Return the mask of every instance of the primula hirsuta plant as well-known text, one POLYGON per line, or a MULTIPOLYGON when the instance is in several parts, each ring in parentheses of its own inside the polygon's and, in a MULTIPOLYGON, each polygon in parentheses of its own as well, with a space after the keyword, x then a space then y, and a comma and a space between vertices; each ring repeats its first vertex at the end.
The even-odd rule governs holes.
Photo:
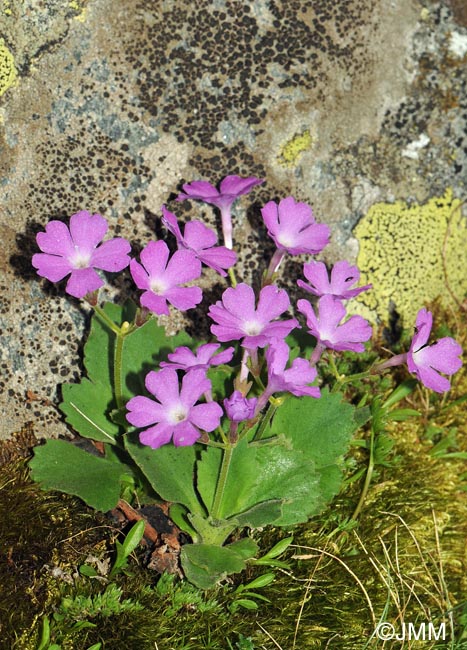
MULTIPOLYGON (((181 550, 181 566, 187 578, 197 586, 207 589, 228 574, 241 571, 259 550, 251 536, 233 537, 233 532, 269 525, 291 527, 318 513, 340 489, 342 460, 355 429, 370 416, 368 407, 357 408, 345 401, 337 389, 342 383, 334 362, 335 355, 347 351, 362 353, 373 332, 369 323, 359 315, 348 315, 347 302, 372 286, 359 286, 359 268, 340 260, 331 268, 309 257, 320 253, 329 242, 330 229, 315 220, 311 207, 290 197, 266 203, 261 212, 265 226, 276 247, 258 288, 236 280, 231 207, 236 200, 264 181, 227 175, 218 188, 203 180, 184 185, 178 200, 200 200, 220 210, 224 243, 219 246, 216 233, 197 219, 180 225, 177 216, 162 206, 162 221, 168 232, 168 241, 149 241, 137 256, 130 257, 131 245, 122 238, 103 240, 108 227, 105 218, 82 211, 72 216, 69 225, 54 220, 36 237, 40 251, 31 260, 39 275, 53 282, 69 277, 64 291, 91 304, 94 312, 84 354, 85 375, 80 383, 63 385, 61 409, 74 431, 95 443, 95 454, 62 440, 49 440, 37 449, 31 464, 33 477, 45 487, 77 495, 96 510, 109 511, 126 498, 145 504, 159 498, 170 503, 171 518, 192 539, 181 550), (174 310, 188 311, 200 305, 209 322, 212 341, 196 341, 184 333, 168 337, 156 317, 174 310), (140 305, 99 304, 98 290, 105 283, 98 271, 121 272, 127 267, 140 294, 140 305), (277 286, 279 265, 286 256, 302 257, 304 278, 297 281, 305 296, 293 304, 287 290, 277 286), (194 284, 201 276, 203 265, 215 270, 226 285, 219 300, 210 305, 203 304, 202 289, 194 284), (335 372, 336 386, 326 386, 321 378, 324 366, 335 372)), ((461 347, 450 336, 428 345, 433 321, 430 312, 420 309, 410 350, 370 368, 366 377, 401 363, 427 387, 439 393, 450 389, 449 377, 461 367, 461 347)))

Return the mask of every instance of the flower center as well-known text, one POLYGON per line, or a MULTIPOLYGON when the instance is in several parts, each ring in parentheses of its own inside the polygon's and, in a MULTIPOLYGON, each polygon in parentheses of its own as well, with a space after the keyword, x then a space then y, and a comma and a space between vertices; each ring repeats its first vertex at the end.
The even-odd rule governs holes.
POLYGON ((150 283, 150 290, 157 295, 164 295, 165 292, 167 288, 166 284, 161 280, 159 279, 153 279, 150 283))
POLYGON ((263 328, 263 324, 258 321, 248 321, 244 323, 243 327, 243 331, 249 336, 256 336, 260 334, 262 332, 263 328))
POLYGON ((71 256, 69 260, 71 265, 76 269, 82 269, 89 268, 91 259, 91 253, 81 251, 77 248, 73 256, 71 256))
POLYGON ((293 247, 295 245, 295 241, 294 237, 289 235, 285 233, 280 233, 277 238, 278 243, 285 249, 293 247))
POLYGON ((181 404, 177 404, 169 410, 168 415, 168 419, 171 424, 177 424, 181 422, 186 420, 188 413, 186 408, 181 404))

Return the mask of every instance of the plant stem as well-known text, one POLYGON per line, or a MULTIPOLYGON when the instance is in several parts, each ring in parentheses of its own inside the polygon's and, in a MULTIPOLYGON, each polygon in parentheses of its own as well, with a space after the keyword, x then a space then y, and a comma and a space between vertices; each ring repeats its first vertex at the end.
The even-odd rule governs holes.
POLYGON ((213 505, 212 508, 211 515, 213 519, 219 519, 220 509, 224 493, 233 452, 235 446, 229 445, 224 448, 221 468, 216 487, 213 505))
POLYGON ((232 267, 231 266, 228 270, 228 272, 232 287, 234 288, 237 286, 237 282, 236 278, 235 273, 232 267))
POLYGON ((370 453, 368 465, 365 480, 359 500, 355 509, 350 519, 356 521, 362 509, 364 503, 367 496, 371 481, 374 469, 374 446, 375 438, 374 429, 372 425, 371 429, 370 440, 370 453))
POLYGON ((117 335, 120 333, 120 329, 110 318, 100 306, 94 304, 93 308, 95 313, 106 326, 117 335))
POLYGON ((123 327, 117 331, 114 352, 114 392, 118 411, 124 407, 123 392, 122 371, 123 343, 125 334, 122 330, 123 327))
POLYGON ((276 410, 278 405, 273 403, 269 403, 267 411, 262 419, 258 429, 253 439, 255 442, 261 439, 266 427, 270 421, 274 414, 276 410))

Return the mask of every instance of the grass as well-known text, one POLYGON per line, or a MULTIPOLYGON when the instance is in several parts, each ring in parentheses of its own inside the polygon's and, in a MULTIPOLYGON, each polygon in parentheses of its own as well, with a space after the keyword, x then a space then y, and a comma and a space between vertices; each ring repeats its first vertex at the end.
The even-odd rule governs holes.
POLYGON ((370 487, 356 520, 351 519, 362 490, 368 451, 356 446, 347 460, 348 480, 338 498, 321 516, 291 531, 271 528, 253 533, 265 552, 280 539, 294 533, 294 543, 286 552, 289 568, 277 568, 274 582, 257 591, 271 602, 260 602, 257 611, 232 607, 236 585, 247 583, 271 569, 254 566, 231 582, 205 593, 170 576, 159 577, 144 568, 141 552, 130 561, 131 575, 120 574, 111 581, 81 576, 76 569, 90 557, 105 575, 118 531, 104 517, 98 518, 74 498, 42 491, 29 482, 24 462, 11 463, 0 468, 1 537, 4 559, 0 564, 0 632, 6 647, 16 650, 37 650, 44 616, 50 621, 54 640, 65 650, 83 650, 102 641, 104 650, 225 650, 327 650, 415 650, 421 647, 434 650, 467 650, 467 584, 465 540, 467 536, 467 428, 464 403, 455 399, 467 394, 467 373, 463 369, 449 398, 434 396, 419 388, 407 399, 407 406, 421 412, 421 418, 388 424, 386 432, 394 446, 375 467, 370 487), (432 623, 436 631, 443 621, 446 625, 446 641, 427 638, 423 642, 414 638, 379 640, 374 633, 378 624, 387 621, 398 634, 411 622, 417 631, 420 625, 432 623), (72 627, 78 621, 91 623, 94 627, 72 627))

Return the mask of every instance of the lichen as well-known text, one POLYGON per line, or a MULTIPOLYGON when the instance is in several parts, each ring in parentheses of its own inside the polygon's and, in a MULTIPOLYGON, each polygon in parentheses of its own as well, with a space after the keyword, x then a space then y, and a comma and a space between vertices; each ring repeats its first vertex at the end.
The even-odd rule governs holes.
POLYGON ((443 196, 433 198, 423 205, 414 204, 409 205, 401 200, 392 204, 380 203, 373 205, 354 230, 360 246, 357 263, 362 272, 362 281, 373 283, 373 289, 359 297, 360 303, 359 311, 366 311, 386 323, 392 306, 396 309, 405 325, 410 325, 419 309, 425 304, 440 296, 444 304, 453 303, 453 294, 460 301, 467 291, 467 274, 464 262, 467 246, 467 221, 462 215, 462 201, 453 198, 452 190, 448 188, 443 196))
POLYGON ((302 153, 310 148, 312 144, 312 138, 310 130, 306 130, 301 133, 296 134, 282 146, 278 159, 279 164, 286 167, 293 167, 302 153))
POLYGON ((0 96, 2 95, 16 82, 17 76, 13 55, 6 46, 3 39, 0 39, 0 96))

